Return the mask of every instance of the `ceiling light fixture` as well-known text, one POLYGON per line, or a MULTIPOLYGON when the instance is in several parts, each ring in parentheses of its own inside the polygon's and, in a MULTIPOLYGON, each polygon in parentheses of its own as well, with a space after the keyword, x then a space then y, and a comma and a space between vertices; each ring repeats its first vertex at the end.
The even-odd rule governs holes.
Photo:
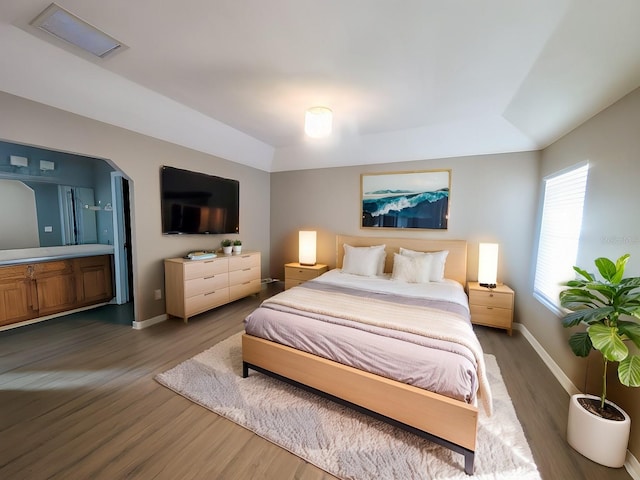
POLYGON ((56 37, 82 49, 98 57, 103 58, 124 46, 122 43, 72 14, 54 3, 52 3, 39 15, 30 23, 34 26, 56 37))
POLYGON ((332 110, 326 107, 316 106, 307 110, 305 116, 305 134, 312 138, 320 138, 327 137, 332 132, 332 110))

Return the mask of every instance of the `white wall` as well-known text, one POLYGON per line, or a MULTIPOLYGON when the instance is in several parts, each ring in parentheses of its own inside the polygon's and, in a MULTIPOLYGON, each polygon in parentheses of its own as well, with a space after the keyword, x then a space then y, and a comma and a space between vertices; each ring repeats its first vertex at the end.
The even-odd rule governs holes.
MULTIPOLYGON (((631 253, 626 276, 640 276, 640 222, 637 217, 640 204, 640 189, 637 184, 640 177, 640 88, 622 99, 544 150, 542 157, 541 172, 543 176, 586 160, 590 164, 577 264, 591 272, 596 272, 593 261, 602 256, 614 259, 625 253, 631 253)), ((529 296, 525 304, 524 323, 531 332, 578 388, 584 388, 586 372, 590 377, 588 383, 589 393, 600 393, 601 385, 598 370, 601 357, 596 353, 589 361, 575 357, 567 344, 567 339, 573 331, 567 331, 561 326, 560 319, 529 296)), ((608 385, 608 397, 620 405, 635 419, 640 418, 640 390, 621 387, 615 377, 616 367, 610 369, 612 377, 608 385)), ((640 458, 640 421, 632 424, 630 449, 636 458, 640 458)))

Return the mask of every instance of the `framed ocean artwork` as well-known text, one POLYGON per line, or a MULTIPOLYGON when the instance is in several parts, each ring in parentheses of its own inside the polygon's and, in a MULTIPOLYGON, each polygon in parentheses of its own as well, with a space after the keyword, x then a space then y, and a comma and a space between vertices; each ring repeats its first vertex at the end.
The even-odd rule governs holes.
POLYGON ((451 170, 431 170, 425 171, 361 174, 361 228, 427 229, 447 229, 448 225, 451 170))

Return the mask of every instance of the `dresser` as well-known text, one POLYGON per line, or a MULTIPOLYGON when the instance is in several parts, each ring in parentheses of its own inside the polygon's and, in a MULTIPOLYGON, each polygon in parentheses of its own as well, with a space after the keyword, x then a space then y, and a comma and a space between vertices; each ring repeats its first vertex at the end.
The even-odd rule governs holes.
POLYGON ((323 264, 308 265, 304 265, 297 263, 291 263, 285 264, 285 290, 315 278, 328 271, 328 266, 323 264))
POLYGON ((498 285, 494 288, 481 287, 477 282, 469 282, 468 287, 469 303, 472 323, 487 326, 504 329, 511 335, 512 334, 514 295, 514 291, 506 285, 498 285))
POLYGON ((261 259, 260 252, 245 252, 240 254, 228 255, 221 255, 215 258, 200 260, 193 260, 182 258, 172 258, 164 260, 166 309, 168 315, 182 318, 186 323, 190 317, 252 294, 259 293, 261 288, 261 259))

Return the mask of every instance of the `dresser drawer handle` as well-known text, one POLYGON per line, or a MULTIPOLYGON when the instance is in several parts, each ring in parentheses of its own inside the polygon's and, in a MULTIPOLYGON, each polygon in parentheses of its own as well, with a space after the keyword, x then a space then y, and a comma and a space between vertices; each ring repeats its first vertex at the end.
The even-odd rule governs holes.
POLYGON ((246 281, 248 282, 244 282, 243 285, 247 285, 251 283, 250 281, 246 281))
POLYGON ((492 310, 494 308, 489 306, 488 306, 486 307, 488 310, 492 310))
POLYGON ((208 292, 203 295, 207 296, 213 294, 217 293, 215 292, 217 291, 210 291, 212 292, 208 292))
POLYGON ((490 293, 489 296, 492 297, 495 295, 492 293, 490 293))
POLYGON ((215 261, 211 260, 207 260, 203 263, 212 263, 215 261))
POLYGON ((252 269, 250 268, 246 268, 241 271, 249 271, 252 269))
POLYGON ((204 279, 208 279, 215 278, 215 275, 211 275, 211 276, 204 277, 204 279))

